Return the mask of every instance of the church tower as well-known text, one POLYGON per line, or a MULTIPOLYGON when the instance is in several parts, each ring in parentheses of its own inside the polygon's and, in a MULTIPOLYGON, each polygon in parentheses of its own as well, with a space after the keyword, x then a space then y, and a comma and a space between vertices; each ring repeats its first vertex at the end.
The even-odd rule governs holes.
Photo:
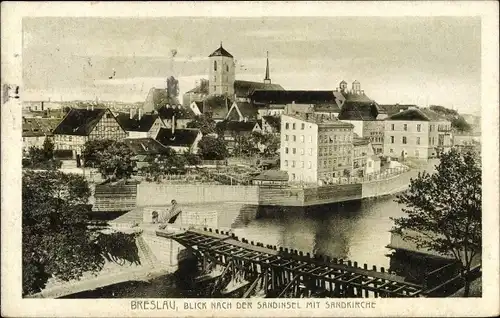
POLYGON ((347 88, 347 82, 343 80, 342 80, 339 85, 340 89, 340 91, 344 92, 347 88))
POLYGON ((224 49, 221 42, 220 47, 209 56, 209 95, 219 95, 234 96, 235 65, 233 57, 229 52, 224 49))
POLYGON ((356 80, 352 83, 352 92, 355 94, 359 94, 361 93, 361 89, 360 82, 356 80))
POLYGON ((266 66, 266 70, 265 75, 264 84, 271 84, 270 74, 269 67, 269 55, 267 51, 266 66))

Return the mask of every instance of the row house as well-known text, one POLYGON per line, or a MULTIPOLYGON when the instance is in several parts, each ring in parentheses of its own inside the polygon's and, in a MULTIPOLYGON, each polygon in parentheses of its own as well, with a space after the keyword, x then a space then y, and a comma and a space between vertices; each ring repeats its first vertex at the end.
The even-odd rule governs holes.
POLYGON ((372 101, 354 101, 346 100, 344 103, 341 111, 337 118, 342 121, 353 124, 355 133, 362 138, 369 138, 370 141, 374 149, 376 154, 382 154, 384 145, 384 132, 385 126, 384 121, 378 119, 379 109, 376 103, 372 101))
POLYGON ((436 113, 427 109, 409 108, 408 110, 399 112, 388 117, 385 121, 384 144, 384 155, 395 158, 406 158, 425 159, 436 157, 437 153, 437 149, 449 150, 451 146, 451 123, 436 113))
POLYGON ((380 158, 376 155, 373 147, 371 143, 370 138, 361 138, 356 135, 353 139, 353 161, 353 176, 358 177, 362 177, 368 174, 376 173, 380 172, 380 166, 381 162, 380 158))
POLYGON ((314 114, 312 108, 305 112, 292 112, 289 106, 286 113, 282 115, 281 124, 280 170, 287 171, 291 182, 297 182, 316 183, 340 176, 350 175, 352 168, 352 148, 353 128, 352 124, 342 122, 334 118, 314 114))
POLYGON ((114 116, 109 109, 97 108, 78 109, 72 108, 53 131, 55 148, 57 150, 64 150, 71 151, 74 159, 80 156, 87 141, 101 139, 122 140, 127 137, 127 133, 114 116))

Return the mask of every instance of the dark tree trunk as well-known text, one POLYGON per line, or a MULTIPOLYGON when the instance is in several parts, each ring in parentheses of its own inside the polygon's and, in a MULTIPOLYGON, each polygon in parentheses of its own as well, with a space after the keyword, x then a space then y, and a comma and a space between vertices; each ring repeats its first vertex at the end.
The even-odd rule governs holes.
POLYGON ((462 296, 467 297, 469 297, 470 293, 470 281, 467 276, 469 275, 466 275, 464 281, 464 295, 462 296))

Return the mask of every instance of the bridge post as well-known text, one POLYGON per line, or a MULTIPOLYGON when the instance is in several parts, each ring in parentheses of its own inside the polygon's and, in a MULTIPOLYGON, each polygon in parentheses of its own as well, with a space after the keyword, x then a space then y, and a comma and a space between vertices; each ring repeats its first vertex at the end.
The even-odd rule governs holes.
MULTIPOLYGON (((377 298, 379 297, 379 295, 377 291, 374 292, 374 297, 377 298)), ((377 267, 374 265, 373 264, 372 270, 376 272, 377 271, 377 267)), ((375 289, 377 288, 378 284, 375 282, 374 281, 373 285, 375 289)))
MULTIPOLYGON (((367 289, 365 289, 365 298, 368 298, 369 296, 369 290, 367 289)), ((368 270, 368 265, 365 263, 364 262, 363 269, 368 270)))

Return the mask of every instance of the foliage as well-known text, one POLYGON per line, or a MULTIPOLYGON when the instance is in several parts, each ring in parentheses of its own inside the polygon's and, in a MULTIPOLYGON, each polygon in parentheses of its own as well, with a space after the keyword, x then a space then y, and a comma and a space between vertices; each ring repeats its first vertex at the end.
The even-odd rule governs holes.
POLYGON ((194 166, 199 165, 202 163, 200 156, 196 154, 194 154, 190 152, 186 152, 183 154, 185 158, 187 164, 190 165, 194 166))
POLYGON ((264 148, 263 155, 266 157, 275 157, 278 153, 278 151, 280 147, 280 137, 273 134, 268 134, 259 132, 255 132, 251 134, 255 142, 256 143, 261 145, 265 147, 264 148))
POLYGON ((108 180, 128 179, 134 171, 135 165, 133 158, 134 155, 132 151, 124 142, 115 141, 102 151, 97 153, 98 169, 102 176, 108 180))
MULTIPOLYGON (((149 165, 142 168, 142 173, 146 174, 148 178, 150 178, 156 181, 160 180, 160 176, 171 173, 185 172, 185 167, 188 163, 188 156, 185 154, 180 155, 176 153, 173 149, 169 147, 166 152, 161 154, 153 155, 148 156, 147 161, 149 165)), ((190 157, 189 160, 196 160, 190 157)))
POLYGON ((84 166, 89 167, 98 166, 100 163, 98 158, 102 152, 103 152, 116 141, 109 139, 95 139, 97 140, 92 140, 85 142, 84 149, 82 153, 82 157, 84 161, 84 166))
POLYGON ((228 151, 224 142, 221 138, 216 138, 209 136, 204 136, 200 141, 198 147, 199 147, 199 151, 201 155, 204 160, 221 160, 225 159, 228 155, 228 151))
POLYGON ((472 130, 472 128, 470 124, 461 116, 460 116, 457 118, 452 120, 451 122, 451 126, 456 130, 460 132, 468 132, 472 130))
POLYGON ((461 264, 465 285, 465 293, 467 297, 469 290, 469 282, 466 278, 470 271, 473 258, 481 251, 481 170, 479 158, 474 154, 469 152, 462 154, 455 149, 451 149, 448 153, 439 152, 440 162, 434 174, 422 173, 416 179, 412 179, 408 190, 397 198, 397 202, 407 206, 403 210, 407 216, 394 219, 395 224, 393 231, 402 235, 403 239, 415 243, 418 248, 426 248, 444 254, 451 254, 461 264), (418 232, 420 236, 409 235, 407 231, 418 232))
POLYGON ((445 115, 451 116, 453 117, 458 116, 458 112, 455 110, 446 108, 442 106, 438 105, 432 105, 428 108, 435 112, 445 115))
POLYGON ((253 156, 259 152, 259 150, 255 141, 251 136, 247 136, 243 135, 244 136, 234 136, 235 138, 236 143, 234 148, 233 153, 237 155, 249 156, 253 156))
POLYGON ((207 92, 208 94, 209 88, 209 80, 205 79, 200 79, 200 91, 203 92, 207 92))
POLYGON ((112 255, 115 260, 125 260, 138 262, 138 250, 134 250, 135 242, 132 236, 124 234, 115 234, 111 236, 114 246, 101 243, 110 241, 105 239, 109 235, 88 226, 90 207, 87 203, 90 195, 90 191, 87 181, 82 176, 54 171, 35 172, 26 170, 23 174, 22 187, 22 269, 23 295, 32 294, 38 292, 44 288, 49 278, 53 277, 66 281, 80 278, 84 272, 96 272, 103 268, 107 256, 112 255), (126 257, 122 252, 127 251, 126 257))
POLYGON ((201 114, 203 115, 198 115, 194 117, 194 119, 190 122, 186 124, 187 128, 199 128, 203 135, 211 134, 216 132, 216 124, 215 122, 209 114, 201 114))
POLYGON ((41 149, 33 146, 28 149, 27 155, 25 160, 23 160, 23 167, 26 168, 35 169, 50 170, 59 169, 62 164, 60 160, 54 159, 54 144, 50 138, 46 137, 44 141, 43 148, 41 149))

